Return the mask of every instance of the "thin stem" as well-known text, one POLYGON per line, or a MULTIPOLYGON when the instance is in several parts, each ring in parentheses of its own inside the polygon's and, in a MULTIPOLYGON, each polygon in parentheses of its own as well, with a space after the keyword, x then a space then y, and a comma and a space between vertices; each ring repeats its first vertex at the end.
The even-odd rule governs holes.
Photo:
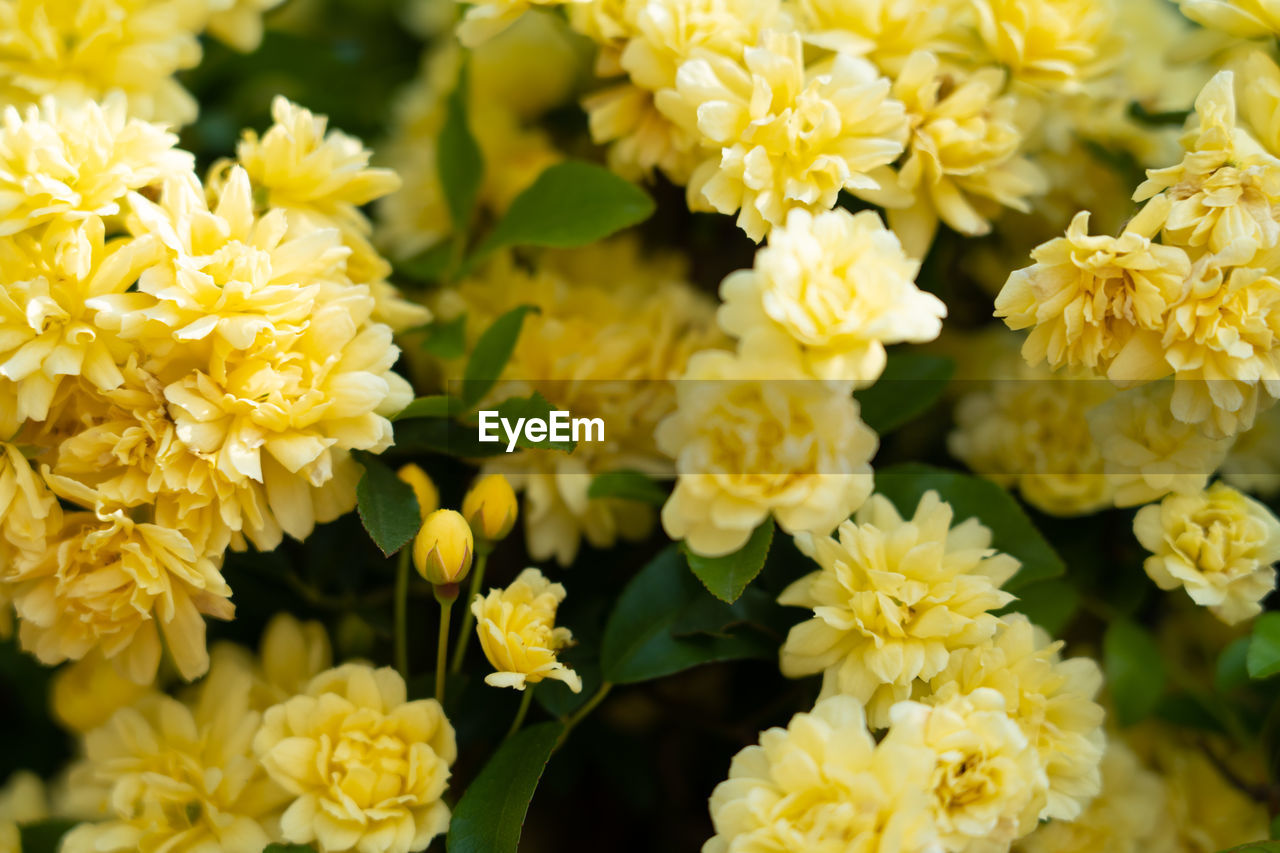
POLYGON ((536 685, 528 684, 523 692, 521 702, 514 719, 505 737, 510 738, 519 730, 524 721, 532 701, 534 689, 536 685))
POLYGON ((435 697, 442 706, 445 700, 445 688, 447 653, 449 638, 449 629, 452 606, 455 599, 440 600, 441 614, 437 647, 435 697))
POLYGON ((471 603, 480 592, 486 568, 489 553, 487 549, 477 548, 468 595, 464 602, 462 623, 458 643, 453 656, 450 671, 456 673, 460 671, 469 645, 470 637, 474 624, 474 615, 471 609, 471 603))
POLYGON ((407 637, 407 604, 409 585, 409 573, 411 550, 411 545, 407 545, 401 549, 398 557, 394 603, 394 650, 396 667, 402 677, 407 680, 409 675, 408 668, 407 637))
POLYGON ((564 720, 564 726, 557 742, 557 748, 566 740, 569 733, 578 723, 592 712, 606 697, 614 685, 610 682, 604 681, 593 696, 576 711, 564 720))

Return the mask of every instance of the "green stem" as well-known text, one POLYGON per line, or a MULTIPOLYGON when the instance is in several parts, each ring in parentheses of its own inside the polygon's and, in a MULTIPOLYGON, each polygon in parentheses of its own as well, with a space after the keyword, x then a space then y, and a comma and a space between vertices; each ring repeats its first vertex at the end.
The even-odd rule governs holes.
POLYGON ((532 701, 534 689, 536 685, 528 684, 523 692, 521 702, 514 719, 506 735, 506 739, 512 737, 520 728, 524 721, 532 701))
POLYGON ((471 604, 481 589, 488 559, 488 550, 477 548, 468 596, 464 603, 463 620, 456 649, 453 656, 450 671, 456 673, 460 671, 469 645, 471 631, 474 625, 474 615, 471 609, 471 604))
POLYGON ((449 638, 449 629, 452 606, 455 599, 440 600, 441 613, 437 649, 435 696, 442 706, 445 700, 446 663, 449 638))
POLYGON ((600 686, 595 694, 575 712, 567 717, 564 721, 564 726, 557 742, 557 749, 566 739, 570 732, 578 723, 592 712, 606 697, 614 685, 606 680, 600 686))
POLYGON ((409 585, 409 572, 412 544, 403 547, 399 554, 397 568, 394 604, 394 650, 396 667, 402 677, 407 680, 409 675, 408 668, 407 637, 407 604, 409 585))

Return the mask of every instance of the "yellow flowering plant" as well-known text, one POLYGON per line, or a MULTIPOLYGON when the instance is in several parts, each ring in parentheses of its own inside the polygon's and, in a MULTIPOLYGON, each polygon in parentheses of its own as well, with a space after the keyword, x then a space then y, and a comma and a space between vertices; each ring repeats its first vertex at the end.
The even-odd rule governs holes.
POLYGON ((757 853, 1268 853, 1280 838, 1280 598, 1280 444, 1280 3, 1254 0, 0 0, 0 723, 0 853, 372 853, 570 851, 757 853))

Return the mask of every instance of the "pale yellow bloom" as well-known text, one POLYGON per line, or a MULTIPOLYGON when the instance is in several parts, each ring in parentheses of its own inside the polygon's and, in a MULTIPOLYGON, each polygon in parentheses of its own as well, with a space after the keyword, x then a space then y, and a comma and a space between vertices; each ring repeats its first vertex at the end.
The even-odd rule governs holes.
POLYGON ((42 780, 31 771, 19 770, 14 772, 0 789, 0 853, 22 853, 19 825, 41 821, 49 816, 45 786, 42 780))
MULTIPOLYGON (((532 9, 505 31, 469 53, 469 81, 474 101, 498 102, 523 121, 535 120, 550 110, 568 103, 589 68, 590 47, 574 34, 558 8, 532 9)), ((571 15, 586 4, 573 3, 563 8, 571 15)), ((435 86, 452 85, 454 81, 436 80, 435 86)))
POLYGON ((1009 68, 1014 79, 1042 89, 1076 91, 1083 83, 1105 71, 1115 57, 1117 36, 1113 28, 1115 15, 1112 0, 973 0, 978 32, 983 46, 996 62, 1009 68))
POLYGON ((863 386, 879 378, 886 361, 885 344, 932 341, 940 333, 947 306, 934 296, 915 287, 914 280, 920 265, 905 254, 894 233, 885 228, 877 213, 866 211, 853 215, 842 208, 818 214, 799 208, 790 212, 784 225, 771 231, 768 246, 757 251, 753 268, 731 274, 720 286, 724 302, 717 316, 723 330, 741 338, 764 328, 785 335, 800 345, 808 368, 819 378, 853 380, 863 386))
POLYGON ((922 701, 930 705, 946 702, 957 694, 971 693, 981 687, 993 688, 1004 696, 1008 712, 1018 723, 1038 753, 1048 779, 1047 803, 1038 816, 1068 820, 1076 818, 1101 788, 1099 765, 1104 751, 1103 710, 1094 700, 1103 680, 1096 662, 1087 658, 1060 659, 1061 641, 1054 642, 1020 613, 1002 616, 1000 628, 990 642, 953 652, 946 667, 929 682, 930 693, 922 701))
POLYGON ((1001 849, 1035 829, 1038 814, 1044 803, 1047 780, 1035 747, 1007 711, 1005 697, 991 688, 980 688, 970 694, 953 696, 948 701, 931 706, 909 701, 896 704, 890 712, 891 726, 883 743, 930 751, 936 758, 927 788, 932 812, 943 850, 970 853, 1001 849))
POLYGON ((286 611, 272 617, 263 633, 255 675, 255 687, 252 699, 254 708, 263 709, 275 705, 303 692, 313 677, 332 667, 332 652, 328 636, 322 623, 314 621, 301 622, 286 611))
POLYGON ((567 594, 562 584, 549 582, 537 568, 527 568, 505 589, 492 589, 487 596, 477 595, 471 603, 471 610, 476 619, 476 630, 483 652, 496 671, 484 677, 486 684, 498 687, 513 687, 520 691, 545 679, 562 681, 575 693, 580 692, 582 684, 578 673, 557 660, 557 652, 572 643, 572 635, 568 628, 555 626, 556 610, 567 594))
POLYGON ((1184 14, 1205 26, 1242 38, 1270 37, 1280 32, 1280 4, 1274 0, 1176 0, 1184 14))
POLYGON ((0 442, 0 581, 11 580, 15 560, 22 554, 34 555, 43 551, 47 540, 57 534, 61 527, 62 513, 56 497, 50 491, 17 446, 0 442))
POLYGON ((1252 427, 1237 437, 1219 471, 1224 481, 1236 488, 1270 498, 1280 493, 1280 407, 1272 406, 1258 416, 1252 427))
POLYGON ((929 681, 945 668, 955 650, 989 641, 1000 623, 992 613, 1015 598, 999 589, 1021 566, 1014 557, 990 549, 991 532, 975 517, 953 527, 954 513, 933 491, 924 494, 911 519, 903 519, 887 498, 876 494, 852 519, 840 525, 837 538, 800 534, 795 544, 822 568, 791 584, 778 599, 781 604, 813 609, 814 616, 792 628, 780 652, 782 673, 791 678, 822 672, 824 695, 849 694, 866 705, 869 721, 876 727, 888 726, 890 705, 910 697, 919 680, 929 681))
POLYGON ((1261 602, 1276 586, 1275 564, 1280 558, 1280 521, 1264 505, 1221 483, 1216 483, 1200 493, 1170 495, 1159 504, 1143 507, 1134 519, 1134 534, 1151 555, 1144 563, 1144 569, 1157 585, 1168 591, 1182 586, 1194 602, 1207 608, 1228 625, 1237 623, 1261 613, 1261 602))
POLYGON ((710 207, 724 214, 738 213, 738 223, 753 240, 759 241, 771 226, 781 225, 792 207, 818 211, 833 207, 841 190, 877 189, 870 171, 893 162, 902 152, 907 127, 902 105, 889 97, 889 84, 869 62, 842 53, 816 66, 805 67, 800 34, 772 31, 763 34, 758 45, 745 49, 741 62, 711 55, 688 59, 677 72, 676 91, 660 93, 657 106, 685 127, 696 128, 713 154, 697 167, 687 189, 691 208, 710 207))
POLYGON ((991 232, 990 220, 1005 208, 1028 212, 1028 198, 1046 189, 1045 176, 1023 155, 1024 135, 1017 122, 1018 102, 1013 95, 1004 95, 1004 74, 997 68, 982 68, 968 74, 943 68, 935 54, 924 51, 911 54, 895 78, 890 93, 906 107, 910 128, 904 161, 895 168, 885 166, 870 173, 880 189, 857 188, 857 195, 888 208, 889 222, 913 256, 925 256, 940 220, 963 235, 978 236, 991 232))
POLYGON ((536 6, 554 7, 569 4, 588 2, 588 0, 484 0, 469 6, 457 29, 457 36, 464 46, 472 48, 477 47, 505 30, 527 11, 536 6))
POLYGON ((99 99, 114 89, 126 95, 130 113, 141 118, 182 125, 196 118, 197 104, 173 77, 176 72, 194 67, 202 58, 196 35, 207 17, 207 0, 5 0, 0 3, 0 31, 6 35, 0 51, 0 104, 34 103, 49 94, 60 100, 99 99))
POLYGON ((1160 245, 1152 239, 1163 223, 1166 204, 1152 203, 1128 224, 1120 237, 1092 236, 1088 233, 1089 213, 1083 211, 1074 218, 1066 235, 1039 246, 1032 254, 1035 265, 1013 272, 995 301, 996 313, 1013 330, 1033 327, 1023 347, 1023 356, 1033 365, 1047 360, 1050 367, 1085 366, 1107 374, 1114 379, 1155 379, 1168 371, 1161 361, 1152 366, 1148 350, 1158 346, 1168 309, 1181 297, 1191 264, 1181 248, 1160 245))
POLYGON ((741 341, 738 354, 712 350, 693 355, 677 388, 677 409, 657 427, 658 446, 674 460, 679 479, 660 516, 667 534, 701 555, 718 556, 738 550, 770 515, 790 534, 808 530, 825 536, 862 504, 873 488, 870 462, 878 443, 875 433, 861 420, 857 403, 849 397, 849 383, 829 383, 808 377, 795 345, 783 338, 765 334, 741 341))
POLYGON ((797 6, 801 31, 806 42, 825 49, 868 58, 878 67, 891 75, 897 75, 910 54, 920 50, 955 51, 959 46, 952 43, 958 19, 965 14, 964 3, 951 0, 924 3, 917 0, 865 0, 855 3, 838 0, 799 0, 797 6))
POLYGON ((936 757, 931 750, 885 742, 877 744, 868 731, 860 704, 849 696, 836 696, 819 701, 811 712, 796 714, 785 728, 775 727, 762 732, 759 745, 748 746, 734 757, 727 779, 715 788, 709 804, 716 835, 704 844, 702 853, 731 853, 748 850, 763 853, 815 853, 820 850, 847 853, 929 853, 940 849, 929 805, 930 774, 936 757))
POLYGON ((115 713, 106 723, 83 737, 83 759, 73 766, 68 778, 69 802, 76 814, 87 810, 104 818, 101 822, 82 824, 66 836, 62 849, 68 853, 198 853, 214 849, 228 853, 257 853, 278 837, 274 828, 290 796, 269 779, 251 749, 262 716, 250 702, 254 676, 241 655, 216 655, 208 677, 181 701, 154 692, 115 713))
POLYGON ((1103 458, 1103 466, 1117 506, 1134 506, 1156 500, 1170 492, 1195 492, 1203 488, 1228 453, 1232 441, 1207 436, 1198 427, 1181 422, 1170 409, 1174 391, 1169 382, 1162 382, 1125 391, 1087 413, 1089 431, 1103 458))
POLYGON ((99 651, 95 650, 84 657, 59 669, 53 678, 50 690, 50 708, 57 721, 66 728, 82 734, 97 728, 103 724, 119 709, 133 704, 154 688, 151 684, 139 684, 121 674, 118 668, 99 651))
POLYGON ((407 701, 405 682, 392 668, 375 669, 365 664, 347 664, 314 676, 304 692, 266 710, 252 747, 270 778, 288 792, 289 805, 280 819, 280 833, 286 841, 302 844, 315 842, 321 852, 358 850, 403 853, 422 850, 449 825, 449 809, 442 799, 456 755, 455 732, 435 699, 407 701))
POLYGON ((263 38, 263 15, 283 2, 283 0, 205 0, 209 6, 211 14, 206 24, 206 32, 240 52, 252 52, 258 48, 263 38))

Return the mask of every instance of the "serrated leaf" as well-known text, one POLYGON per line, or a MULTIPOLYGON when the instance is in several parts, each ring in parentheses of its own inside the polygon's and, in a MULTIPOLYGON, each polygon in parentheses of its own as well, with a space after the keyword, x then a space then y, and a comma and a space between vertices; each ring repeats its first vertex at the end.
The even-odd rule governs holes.
POLYGON ((875 476, 876 490, 891 500, 901 514, 910 518, 924 493, 932 489, 951 505, 955 513, 953 525, 975 516, 993 532, 992 546, 1019 559, 1023 566, 1003 587, 1014 592, 1031 583, 1060 576, 1065 572, 1065 564, 1007 490, 986 479, 917 463, 907 463, 878 470, 875 476))
POLYGON ((569 248, 587 245, 646 219, 654 212, 654 202, 644 191, 605 168, 593 164, 572 160, 555 164, 544 170, 533 183, 516 197, 505 214, 475 253, 477 258, 507 246, 531 246, 569 248))
POLYGON ((1251 678, 1258 679, 1268 678, 1280 672, 1280 612, 1269 612, 1261 615, 1255 620, 1246 658, 1247 670, 1251 678))
POLYGON ((461 402, 445 395, 432 395, 415 399, 396 415, 392 418, 392 422, 417 418, 444 418, 462 410, 461 402))
POLYGON ((428 326, 421 346, 424 351, 441 359, 449 360, 462 357, 466 351, 466 315, 462 314, 450 321, 437 320, 428 326))
POLYGON ((943 393, 955 370, 955 361, 949 358, 912 352, 890 351, 882 376, 871 386, 855 393, 855 398, 859 401, 864 422, 879 434, 885 434, 919 416, 936 403, 943 393))
POLYGON ((515 348, 525 317, 530 312, 539 311, 535 306, 523 305, 512 309, 499 317, 485 330, 477 341, 465 368, 461 398, 469 409, 482 399, 499 379, 515 348))
POLYGON ((754 530, 746 543, 736 552, 720 557, 706 557, 695 553, 682 544, 681 548, 693 573, 713 595, 724 602, 733 604, 764 567, 774 533, 774 522, 770 516, 754 530))
POLYGON ((357 486, 357 507, 359 516, 367 532, 382 552, 388 556, 397 552, 415 537, 421 524, 418 503, 412 487, 398 478, 392 470, 370 454, 359 454, 365 471, 357 486))
POLYGON ((777 644, 756 631, 745 629, 728 636, 674 636, 673 629, 679 616, 697 596, 708 596, 707 592, 688 570, 685 558, 673 544, 662 551, 633 578, 624 589, 606 625, 601 646, 601 666, 606 680, 616 683, 633 683, 661 677, 710 662, 749 658, 768 659, 777 655, 777 644))
POLYGON ((448 853, 516 853, 530 801, 563 728, 559 723, 542 723, 522 730, 502 744, 467 788, 452 813, 446 843, 448 853))
POLYGON ((656 505, 664 503, 668 496, 667 490, 644 473, 632 470, 620 470, 600 473, 594 477, 589 487, 588 498, 614 498, 656 505))
POLYGON ((469 69, 465 61, 459 70, 457 85, 445 102, 445 119, 437 141, 437 170, 442 190, 455 231, 464 235, 469 228, 471 215, 484 173, 483 154, 471 131, 468 119, 469 69))
POLYGON ((1117 719, 1121 726, 1130 726, 1148 717, 1160 703, 1165 686, 1165 671, 1160 649, 1148 631, 1128 620, 1116 620, 1109 625, 1103 637, 1103 660, 1107 689, 1114 705, 1117 719))

